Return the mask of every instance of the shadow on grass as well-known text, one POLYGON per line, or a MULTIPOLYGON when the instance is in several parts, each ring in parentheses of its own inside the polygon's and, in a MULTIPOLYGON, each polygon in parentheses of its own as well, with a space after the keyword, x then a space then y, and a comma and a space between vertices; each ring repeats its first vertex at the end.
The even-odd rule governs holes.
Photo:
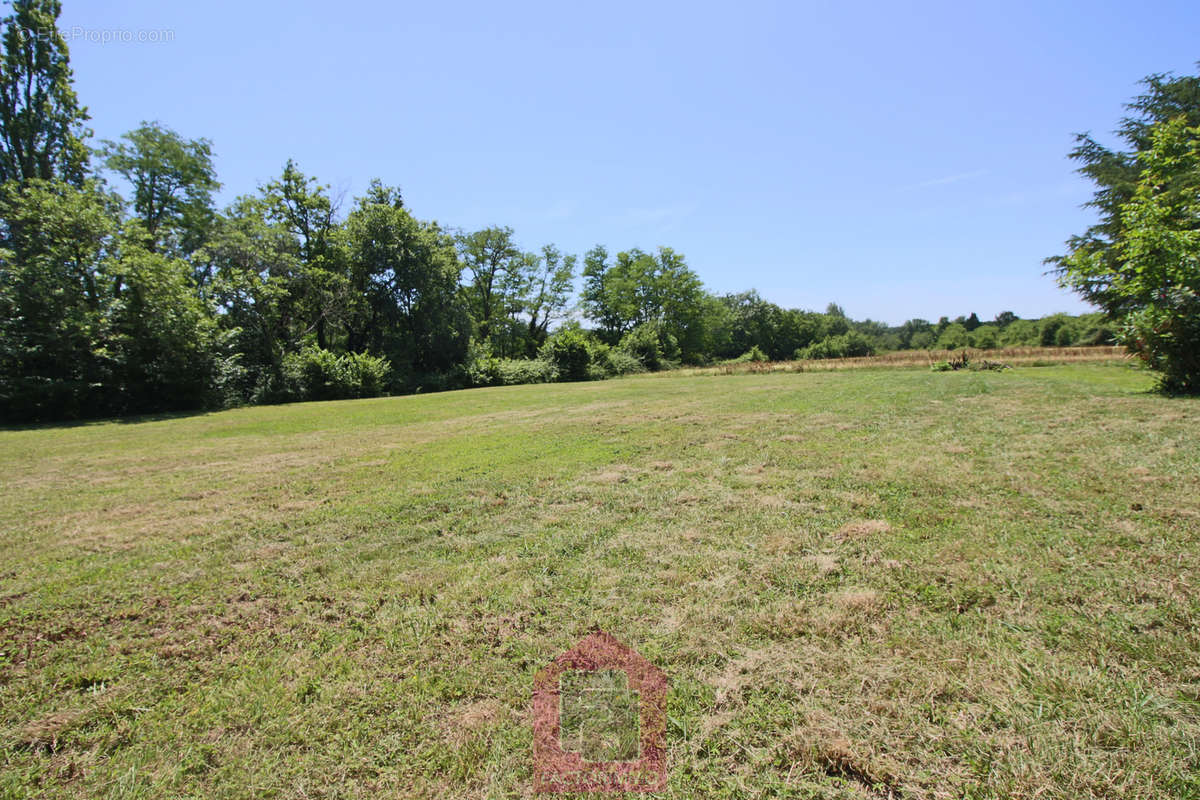
POLYGON ((200 409, 188 411, 158 412, 102 417, 36 422, 10 422, 6 420, 0 420, 0 432, 10 432, 78 428, 104 425, 114 423, 134 425, 147 423, 212 415, 228 409, 200 409))

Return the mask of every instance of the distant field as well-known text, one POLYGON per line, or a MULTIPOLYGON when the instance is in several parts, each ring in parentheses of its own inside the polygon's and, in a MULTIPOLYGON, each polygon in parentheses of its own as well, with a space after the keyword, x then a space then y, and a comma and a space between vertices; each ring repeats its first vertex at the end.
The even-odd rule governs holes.
POLYGON ((1077 364, 978 373, 883 370, 652 377, 248 409, 185 417, 0 432, 0 797, 226 798, 531 797, 529 706, 533 674, 597 626, 637 649, 668 674, 668 797, 975 798, 1197 798, 1200 786, 1200 402, 1150 395, 1151 377, 1124 364, 1077 364))
MULTIPOLYGON (((870 357, 728 364, 711 367, 685 368, 677 373, 683 375, 821 371, 868 368, 928 367, 935 363, 961 357, 965 352, 971 360, 996 362, 1010 366, 1043 366, 1088 363, 1123 363, 1133 360, 1124 346, 1088 346, 1084 347, 1018 347, 983 350, 968 348, 964 350, 919 350, 897 351, 870 357)), ((663 376, 676 373, 656 373, 663 376)))

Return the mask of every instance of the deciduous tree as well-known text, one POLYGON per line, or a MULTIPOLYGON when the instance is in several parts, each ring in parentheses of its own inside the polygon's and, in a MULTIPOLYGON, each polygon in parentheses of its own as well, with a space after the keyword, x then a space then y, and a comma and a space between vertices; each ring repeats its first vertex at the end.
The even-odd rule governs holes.
POLYGON ((82 184, 87 168, 87 150, 83 141, 91 134, 83 126, 89 118, 86 109, 80 105, 73 88, 68 48, 57 26, 62 4, 57 0, 12 0, 12 13, 1 21, 3 53, 0 57, 0 181, 62 180, 77 186, 82 184))
POLYGON ((178 134, 156 122, 143 122, 138 128, 123 135, 120 141, 105 140, 101 150, 107 167, 123 177, 132 189, 132 209, 148 235, 147 250, 189 255, 205 242, 215 219, 211 195, 220 188, 213 165, 211 144, 207 139, 186 140, 178 134))

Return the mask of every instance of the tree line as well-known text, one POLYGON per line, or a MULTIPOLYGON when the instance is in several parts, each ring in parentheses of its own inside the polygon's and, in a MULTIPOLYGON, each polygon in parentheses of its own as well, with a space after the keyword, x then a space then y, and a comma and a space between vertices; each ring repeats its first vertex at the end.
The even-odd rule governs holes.
POLYGON ((289 159, 280 175, 218 210, 213 197, 220 189, 210 140, 190 139, 157 122, 145 122, 117 139, 89 144, 88 114, 74 92, 67 45, 57 30, 58 0, 16 0, 4 21, 0 65, 0 416, 9 421, 54 420, 412 392, 484 385, 582 379, 733 359, 830 358, 898 349, 1111 343, 1115 330, 1100 314, 1023 320, 1008 311, 985 323, 975 315, 894 325, 850 319, 836 304, 821 312, 782 308, 751 292, 718 295, 708 291, 678 251, 593 248, 580 259, 549 244, 526 251, 508 226, 462 232, 413 215, 399 188, 376 180, 348 203, 289 159))

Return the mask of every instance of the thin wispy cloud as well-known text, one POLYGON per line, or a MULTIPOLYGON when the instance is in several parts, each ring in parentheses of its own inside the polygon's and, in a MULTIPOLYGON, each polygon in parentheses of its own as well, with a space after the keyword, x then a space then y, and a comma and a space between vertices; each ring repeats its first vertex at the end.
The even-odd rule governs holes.
POLYGON ((627 209, 625 213, 625 224, 669 226, 676 224, 691 214, 697 206, 693 203, 677 204, 646 208, 635 208, 627 209))
POLYGON ((956 174, 932 179, 916 183, 902 188, 904 191, 948 185, 980 177, 988 173, 987 169, 982 169, 969 172, 956 174))
POLYGON ((566 202, 560 202, 534 213, 533 216, 549 221, 562 220, 566 219, 572 216, 574 212, 574 206, 566 202))

